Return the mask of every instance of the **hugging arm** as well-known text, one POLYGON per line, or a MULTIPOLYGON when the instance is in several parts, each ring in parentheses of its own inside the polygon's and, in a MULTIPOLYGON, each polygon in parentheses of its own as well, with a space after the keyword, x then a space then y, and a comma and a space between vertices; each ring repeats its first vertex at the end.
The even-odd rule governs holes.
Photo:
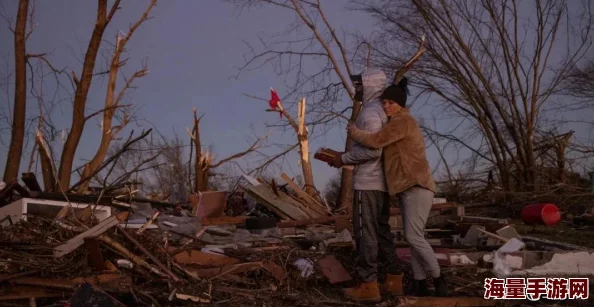
MULTIPOLYGON (((381 147, 379 148, 373 148, 358 146, 354 146, 351 150, 347 152, 342 155, 342 162, 345 164, 360 164, 381 157, 382 151, 381 147)), ((383 125, 380 114, 376 115, 364 121, 363 122, 364 127, 361 127, 367 131, 374 133, 380 131, 383 125)), ((365 145, 359 142, 358 143, 365 145)))
POLYGON ((371 148, 380 149, 390 144, 400 140, 406 136, 407 130, 408 125, 403 122, 397 122, 391 121, 380 130, 376 133, 362 130, 354 126, 351 126, 349 133, 352 139, 357 142, 367 147, 371 148))

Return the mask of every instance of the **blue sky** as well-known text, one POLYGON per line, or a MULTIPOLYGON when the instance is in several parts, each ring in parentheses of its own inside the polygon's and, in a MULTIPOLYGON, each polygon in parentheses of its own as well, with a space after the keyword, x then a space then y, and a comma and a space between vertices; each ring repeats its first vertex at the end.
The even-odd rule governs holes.
MULTIPOLYGON (((240 12, 230 4, 215 0, 198 1, 160 1, 151 14, 152 18, 141 26, 127 46, 129 60, 123 71, 128 76, 141 65, 142 56, 148 56, 150 75, 140 79, 130 97, 137 108, 135 116, 146 121, 133 122, 121 135, 126 136, 131 127, 138 131, 154 126, 163 134, 171 136, 175 133, 183 137, 187 136, 185 129, 191 125, 191 109, 195 106, 199 113, 205 114, 201 127, 203 145, 213 145, 217 157, 221 158, 245 149, 253 138, 252 126, 258 134, 266 134, 265 123, 273 123, 279 118, 276 114, 264 112, 268 103, 245 97, 244 93, 267 97, 271 86, 276 88, 282 96, 284 84, 269 66, 242 74, 236 81, 237 67, 244 64, 243 56, 248 50, 243 41, 256 42, 259 36, 276 33, 296 18, 291 12, 273 7, 240 12)), ((47 53, 53 65, 80 74, 82 60, 93 26, 96 10, 96 1, 75 1, 54 0, 36 2, 36 28, 27 45, 29 53, 47 53)), ((338 30, 366 32, 372 31, 372 21, 366 16, 346 10, 343 6, 348 1, 324 1, 326 15, 338 30)), ((118 30, 126 31, 130 23, 137 20, 149 1, 122 1, 121 10, 116 13, 104 36, 105 41, 113 42, 118 30)), ((99 121, 88 122, 78 151, 76 167, 93 156, 99 136, 99 121)), ((0 41, 7 42, 0 46, 1 77, 12 70, 12 36, 5 21, 0 20, 0 41)), ((339 126, 320 138, 312 140, 311 153, 321 146, 343 149, 345 133, 339 126)), ((68 129, 71 116, 71 100, 63 90, 60 97, 64 100, 53 113, 52 118, 57 129, 68 129)), ((95 78, 89 96, 88 113, 100 108, 103 103, 106 78, 95 78)), ((314 160, 314 178, 319 189, 323 189, 327 179, 335 174, 335 170, 314 160)), ((290 174, 299 174, 298 157, 295 153, 285 162, 284 171, 290 174)), ((14 23, 17 1, 5 1, 1 4, 14 23)), ((274 131, 269 139, 272 143, 290 140, 291 134, 274 131)), ((12 94, 2 93, 1 99, 5 108, 12 103, 12 94)), ((97 71, 106 67, 105 52, 98 57, 97 71)), ((0 172, 4 169, 6 146, 0 148, 0 172)), ((36 102, 29 98, 29 114, 37 114, 36 102)), ((25 151, 21 165, 25 169, 30 157, 25 151)), ((3 133, 3 142, 8 145, 9 134, 3 133)), ((9 91, 14 90, 11 83, 9 91)))

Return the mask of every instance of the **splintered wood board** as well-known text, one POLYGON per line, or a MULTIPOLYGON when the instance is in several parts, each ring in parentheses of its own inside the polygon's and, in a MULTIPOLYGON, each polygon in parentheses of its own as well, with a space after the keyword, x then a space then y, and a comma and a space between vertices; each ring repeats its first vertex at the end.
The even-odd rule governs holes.
POLYGON ((292 195, 290 195, 286 194, 282 196, 287 196, 285 199, 290 203, 294 205, 309 216, 311 218, 317 218, 323 216, 321 215, 305 205, 302 201, 296 197, 292 195))
MULTIPOLYGON (((286 174, 282 172, 281 178, 288 184, 290 188, 294 190, 298 197, 303 201, 303 205, 316 212, 319 216, 323 216, 327 213, 323 206, 319 203, 312 197, 304 191, 286 174)), ((312 216, 315 217, 317 216, 312 216)))
POLYGON ((289 201, 287 201, 288 197, 283 193, 279 191, 280 197, 277 197, 270 187, 265 185, 261 185, 248 188, 249 191, 260 199, 266 204, 270 205, 271 207, 268 207, 272 210, 276 209, 281 212, 286 216, 291 219, 295 220, 306 219, 310 218, 307 214, 300 209, 289 201), (270 208, 274 207, 274 209, 270 208))

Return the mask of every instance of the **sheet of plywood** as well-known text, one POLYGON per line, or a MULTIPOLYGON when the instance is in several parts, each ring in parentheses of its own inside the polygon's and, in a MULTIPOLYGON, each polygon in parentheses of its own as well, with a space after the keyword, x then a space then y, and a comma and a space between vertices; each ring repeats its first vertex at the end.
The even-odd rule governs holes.
POLYGON ((250 190, 248 189, 250 188, 245 188, 244 191, 260 203, 265 206, 274 213, 278 215, 281 219, 291 219, 289 216, 268 202, 267 200, 261 197, 256 193, 250 190))
POLYGON ((296 197, 292 195, 285 194, 281 196, 283 197, 282 198, 289 203, 292 204, 297 207, 311 218, 317 218, 322 216, 304 204, 303 201, 296 197))
POLYGON ((263 185, 259 185, 248 188, 249 191, 266 205, 273 211, 280 211, 287 217, 294 220, 309 219, 310 217, 304 212, 296 206, 285 199, 284 200, 282 191, 278 196, 273 192, 269 186, 263 185))
POLYGON ((303 204, 321 216, 327 215, 327 213, 319 202, 318 202, 311 196, 304 191, 286 174, 282 172, 281 177, 297 195, 303 202, 303 204))

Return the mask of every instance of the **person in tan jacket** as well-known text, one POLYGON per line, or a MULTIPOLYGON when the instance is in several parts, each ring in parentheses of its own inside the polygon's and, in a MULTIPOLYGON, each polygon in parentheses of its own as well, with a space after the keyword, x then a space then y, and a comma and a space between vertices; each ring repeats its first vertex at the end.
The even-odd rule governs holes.
POLYGON ((384 169, 388 190, 391 197, 396 197, 402 213, 404 228, 404 235, 411 247, 411 261, 414 277, 413 290, 417 296, 425 296, 429 295, 427 284, 427 272, 433 279, 437 296, 448 296, 447 284, 441 275, 440 268, 433 250, 424 237, 425 224, 432 206, 432 202, 436 188, 427 159, 424 140, 421 130, 417 122, 406 107, 407 93, 407 79, 403 78, 399 84, 387 87, 381 95, 383 109, 388 119, 388 123, 379 131, 374 133, 358 129, 354 123, 348 123, 347 132, 354 141, 371 148, 383 148, 383 155, 384 169))

